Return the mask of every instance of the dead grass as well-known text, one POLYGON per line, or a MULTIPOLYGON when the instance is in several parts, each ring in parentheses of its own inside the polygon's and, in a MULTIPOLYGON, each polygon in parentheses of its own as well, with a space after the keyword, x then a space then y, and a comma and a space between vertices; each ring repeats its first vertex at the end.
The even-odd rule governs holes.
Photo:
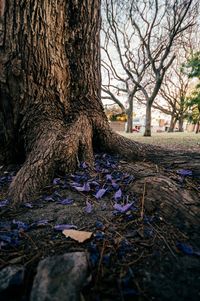
POLYGON ((152 137, 144 137, 142 134, 138 133, 130 133, 132 134, 120 132, 118 133, 130 139, 132 139, 139 142, 152 144, 174 149, 180 149, 186 151, 191 151, 200 152, 200 134, 190 133, 177 133, 179 132, 171 133, 156 133, 152 134, 152 137))

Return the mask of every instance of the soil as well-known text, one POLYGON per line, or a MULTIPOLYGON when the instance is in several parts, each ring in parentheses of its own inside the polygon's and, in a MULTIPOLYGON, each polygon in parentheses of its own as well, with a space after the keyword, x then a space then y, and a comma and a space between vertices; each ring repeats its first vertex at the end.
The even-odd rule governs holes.
MULTIPOLYGON (((95 170, 88 170, 86 165, 82 164, 77 172, 72 175, 57 175, 52 184, 45 188, 33 202, 27 203, 16 209, 11 208, 8 204, 1 206, 0 239, 1 237, 0 260, 1 269, 9 265, 23 265, 26 269, 25 283, 14 294, 10 292, 6 300, 28 300, 37 265, 40 260, 48 256, 76 251, 84 251, 88 252, 91 275, 90 281, 82 292, 84 300, 88 301, 95 300, 137 300, 141 301, 146 300, 200 300, 200 174, 196 167, 194 175, 187 164, 187 169, 169 166, 161 167, 155 164, 146 162, 127 162, 117 157, 101 154, 97 154, 95 170), (81 243, 65 237, 62 232, 55 230, 55 225, 69 224, 79 230, 92 231, 93 235, 91 239, 81 243), (99 198, 100 189, 105 189, 104 194, 99 198)), ((0 184, 1 188, 1 203, 7 199, 7 190, 10 182, 18 167, 14 166, 5 167, 1 168, 0 184)))

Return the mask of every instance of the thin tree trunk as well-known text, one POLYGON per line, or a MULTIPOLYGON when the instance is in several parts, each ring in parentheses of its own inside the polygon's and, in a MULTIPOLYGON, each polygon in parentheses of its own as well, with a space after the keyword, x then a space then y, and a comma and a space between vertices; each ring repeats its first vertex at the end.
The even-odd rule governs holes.
POLYGON ((180 116, 178 122, 179 120, 179 132, 183 132, 184 131, 183 127, 183 123, 184 121, 183 116, 180 116))
POLYGON ((177 120, 172 114, 171 116, 170 125, 168 131, 169 132, 174 132, 174 130, 177 120))
POLYGON ((197 135, 200 131, 200 121, 198 121, 196 125, 196 129, 195 132, 197 135))
POLYGON ((149 137, 151 136, 151 104, 148 102, 147 101, 146 108, 146 120, 145 129, 144 136, 149 137))
POLYGON ((127 127, 126 132, 128 133, 132 133, 133 125, 133 99, 129 99, 128 101, 129 105, 129 108, 127 110, 127 127))

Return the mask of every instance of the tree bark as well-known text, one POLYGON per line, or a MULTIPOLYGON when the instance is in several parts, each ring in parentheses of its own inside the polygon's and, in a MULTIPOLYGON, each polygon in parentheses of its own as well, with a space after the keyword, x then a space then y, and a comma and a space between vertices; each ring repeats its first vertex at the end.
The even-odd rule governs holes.
POLYGON ((177 120, 172 114, 171 117, 170 124, 168 132, 174 132, 174 130, 177 120))
POLYGON ((184 131, 183 127, 183 123, 184 121, 183 116, 180 116, 178 122, 179 120, 179 132, 183 132, 184 131))
POLYGON ((127 127, 126 132, 128 133, 132 133, 133 125, 133 100, 132 98, 128 100, 129 106, 127 110, 127 127))
POLYGON ((148 102, 147 101, 146 108, 146 120, 145 129, 144 136, 149 137, 151 136, 151 104, 148 102))
POLYGON ((195 132, 197 135, 200 131, 200 121, 198 121, 196 125, 196 129, 195 132))
MULTIPOLYGON (((40 189, 49 183, 55 172, 68 172, 75 169, 79 161, 84 161, 93 166, 93 148, 97 147, 105 151, 119 153, 131 160, 149 158, 155 161, 155 152, 159 153, 162 163, 166 155, 157 147, 135 142, 118 135, 111 130, 102 106, 100 98, 101 77, 100 72, 100 0, 65 1, 61 0, 48 1, 38 0, 33 1, 7 0, 6 2, 1 0, 4 5, 0 12, 0 123, 3 129, 0 135, 3 148, 3 159, 9 162, 24 162, 10 186, 9 195, 14 205, 32 199, 40 189)), ((151 110, 148 106, 149 119, 151 110)))

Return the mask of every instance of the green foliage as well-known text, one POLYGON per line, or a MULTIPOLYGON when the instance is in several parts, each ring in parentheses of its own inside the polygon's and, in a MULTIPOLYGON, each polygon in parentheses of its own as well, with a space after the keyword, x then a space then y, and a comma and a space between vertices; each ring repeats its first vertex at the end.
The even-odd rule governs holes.
MULTIPOLYGON (((200 84, 198 83, 194 89, 194 90, 188 98, 187 103, 188 108, 190 109, 188 115, 188 120, 191 122, 196 124, 200 119, 200 84)), ((197 52, 191 55, 190 60, 189 58, 188 62, 182 67, 187 70, 188 77, 193 78, 195 77, 200 79, 200 51, 197 52)))
POLYGON ((200 84, 198 84, 195 88, 195 89, 191 95, 188 99, 188 103, 187 101, 188 108, 190 108, 190 110, 188 114, 188 120, 193 123, 196 124, 200 119, 200 84))
POLYGON ((192 78, 196 77, 200 78, 200 51, 197 52, 191 55, 190 59, 188 61, 184 66, 183 64, 183 70, 186 71, 186 72, 190 78, 192 78))

